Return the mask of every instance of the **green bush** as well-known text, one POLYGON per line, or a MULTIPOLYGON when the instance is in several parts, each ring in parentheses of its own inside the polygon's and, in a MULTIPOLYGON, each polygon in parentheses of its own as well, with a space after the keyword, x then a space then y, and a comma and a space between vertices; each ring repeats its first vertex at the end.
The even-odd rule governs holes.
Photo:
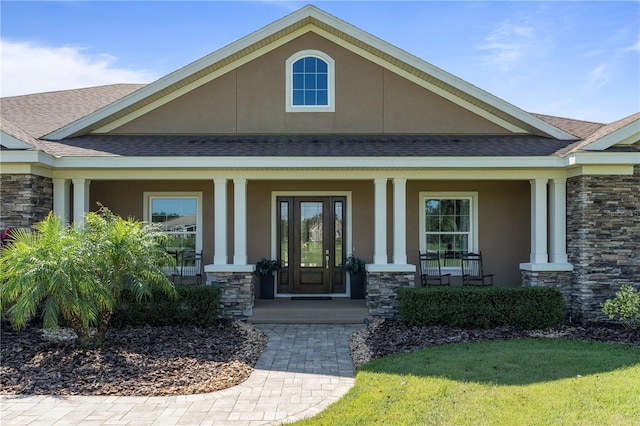
POLYGON ((611 319, 617 318, 626 328, 632 329, 636 329, 640 323, 640 292, 634 290, 634 288, 630 285, 622 285, 615 298, 606 300, 602 305, 603 312, 611 319))
POLYGON ((221 289, 214 286, 187 286, 175 285, 178 295, 177 301, 172 299, 162 292, 153 290, 152 297, 138 302, 134 294, 126 289, 123 292, 121 300, 111 319, 111 326, 116 327, 151 325, 155 326, 180 325, 210 326, 217 322, 220 308, 221 289))
POLYGON ((400 319, 411 324, 422 326, 427 325, 443 325, 467 328, 487 328, 501 326, 511 326, 523 329, 534 329, 558 326, 565 323, 567 310, 563 297, 557 289, 544 287, 428 287, 424 288, 401 288, 398 295, 400 319))

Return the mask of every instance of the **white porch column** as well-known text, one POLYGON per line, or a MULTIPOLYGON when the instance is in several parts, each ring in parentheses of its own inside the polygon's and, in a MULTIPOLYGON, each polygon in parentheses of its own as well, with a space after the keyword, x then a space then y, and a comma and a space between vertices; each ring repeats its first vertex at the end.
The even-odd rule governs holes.
POLYGON ((68 179, 52 178, 53 186, 53 211, 55 215, 62 218, 67 222, 70 218, 69 214, 70 212, 70 182, 68 179))
POLYGON ((214 259, 214 265, 227 265, 227 179, 221 178, 216 178, 214 181, 214 259))
POLYGON ((233 265, 247 265, 247 199, 246 192, 247 184, 247 180, 243 178, 233 179, 234 185, 234 252, 233 265))
POLYGON ((531 247, 530 262, 533 264, 548 263, 547 246, 547 179, 530 179, 531 189, 531 247))
POLYGON ((393 213, 394 226, 393 230, 394 234, 393 255, 393 264, 407 264, 406 245, 406 185, 407 179, 403 178, 394 178, 393 181, 394 190, 393 195, 394 196, 393 213))
POLYGON ((89 210, 89 190, 90 180, 86 179, 72 179, 73 187, 73 221, 75 226, 82 226, 84 219, 84 217, 89 210))
POLYGON ((549 248, 550 262, 555 263, 568 263, 566 244, 566 179, 552 179, 550 182, 550 210, 549 214, 550 222, 550 246, 549 248))
POLYGON ((387 199, 387 178, 374 178, 374 256, 373 260, 374 264, 387 264, 387 199))

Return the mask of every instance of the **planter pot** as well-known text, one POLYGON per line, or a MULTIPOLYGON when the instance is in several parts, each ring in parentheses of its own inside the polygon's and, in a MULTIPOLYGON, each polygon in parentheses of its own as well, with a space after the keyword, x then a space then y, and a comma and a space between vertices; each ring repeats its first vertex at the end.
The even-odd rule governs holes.
POLYGON ((365 299, 365 288, 366 278, 365 280, 366 274, 364 273, 357 274, 350 274, 351 299, 365 299))
POLYGON ((274 286, 275 282, 274 278, 276 277, 272 274, 265 276, 259 276, 260 292, 260 299, 274 299, 274 286))

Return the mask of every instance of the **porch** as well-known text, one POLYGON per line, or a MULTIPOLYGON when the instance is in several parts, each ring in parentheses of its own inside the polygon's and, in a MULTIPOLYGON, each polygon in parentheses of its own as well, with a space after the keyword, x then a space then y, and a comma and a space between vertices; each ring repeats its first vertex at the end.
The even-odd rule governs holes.
POLYGON ((310 299, 274 298, 276 299, 255 299, 253 310, 253 316, 249 317, 248 321, 255 324, 363 324, 371 318, 365 299, 332 298, 328 300, 310 299))

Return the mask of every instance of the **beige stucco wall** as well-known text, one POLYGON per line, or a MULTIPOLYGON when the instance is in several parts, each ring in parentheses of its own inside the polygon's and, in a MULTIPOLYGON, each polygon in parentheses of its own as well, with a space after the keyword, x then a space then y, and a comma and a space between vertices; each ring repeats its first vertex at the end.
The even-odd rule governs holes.
POLYGON ((116 129, 111 133, 132 134, 177 133, 188 134, 325 133, 448 133, 499 134, 508 133, 504 129, 344 48, 313 33, 307 33, 276 49, 116 129), (285 61, 293 54, 306 48, 323 51, 335 60, 335 113, 285 113, 285 61))
POLYGON ((107 207, 116 214, 125 217, 132 217, 143 221, 144 215, 143 207, 144 203, 144 192, 202 192, 203 230, 203 257, 207 263, 212 263, 214 234, 213 229, 213 181, 103 181, 93 180, 90 186, 90 207, 94 211, 98 202, 107 207))
MULTIPOLYGON (((408 263, 417 264, 417 253, 419 245, 418 216, 421 212, 419 204, 419 192, 450 191, 478 192, 479 249, 482 250, 485 272, 495 274, 494 284, 501 286, 513 286, 521 284, 521 273, 518 264, 529 261, 530 247, 530 185, 527 181, 407 181, 407 228, 411 229, 415 225, 415 231, 408 231, 407 239, 408 253, 408 263)), ((459 283, 459 277, 453 281, 459 283)))
MULTIPOLYGON (((479 242, 485 261, 486 273, 495 273, 495 284, 504 286, 519 285, 521 281, 519 263, 528 261, 530 248, 530 190, 528 181, 429 181, 409 180, 407 184, 407 255, 409 264, 416 264, 419 244, 419 193, 426 191, 477 191, 479 212, 479 242)), ((248 209, 247 213, 248 257, 250 263, 254 263, 262 257, 271 257, 272 193, 294 192, 298 193, 318 191, 324 194, 351 192, 352 228, 351 252, 372 263, 374 234, 374 193, 373 182, 369 180, 329 181, 249 180, 247 187, 248 209)), ((214 224, 213 182, 207 181, 93 181, 91 185, 91 206, 100 202, 124 217, 131 216, 143 219, 143 192, 178 191, 203 192, 203 249, 205 258, 210 264, 213 257, 214 224)), ((228 185, 228 248, 229 262, 233 262, 233 184, 228 185)), ((388 204, 388 249, 389 263, 393 261, 393 232, 392 189, 389 183, 387 196, 388 204)))

